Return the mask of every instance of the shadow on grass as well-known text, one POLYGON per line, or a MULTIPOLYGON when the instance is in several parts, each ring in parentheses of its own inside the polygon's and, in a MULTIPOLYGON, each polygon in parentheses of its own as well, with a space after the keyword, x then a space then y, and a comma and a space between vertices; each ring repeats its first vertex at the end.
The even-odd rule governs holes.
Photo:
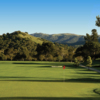
POLYGON ((29 67, 40 68, 53 68, 50 66, 44 66, 46 65, 42 66, 43 65, 39 66, 16 66, 19 67, 29 67))
POLYGON ((97 67, 98 68, 99 67, 100 69, 100 65, 96 66, 93 66, 94 68, 97 67))
POLYGON ((100 67, 92 67, 92 68, 100 70, 100 67))
POLYGON ((84 83, 100 83, 100 79, 87 78, 83 78, 73 79, 68 79, 62 80, 64 79, 59 79, 53 78, 55 79, 50 79, 52 80, 48 79, 50 80, 46 79, 42 80, 44 79, 40 80, 37 80, 39 79, 35 80, 34 79, 32 80, 33 79, 29 80, 31 79, 26 80, 22 79, 24 80, 20 80, 14 79, 16 80, 12 79, 14 80, 7 79, 9 80, 0 80, 1 81, 21 81, 25 82, 23 81, 30 82, 64 82, 62 81, 67 82, 71 82, 75 83, 73 82, 84 83))
POLYGON ((80 73, 82 72, 78 73, 79 74, 93 74, 91 75, 95 74, 100 75, 100 73, 95 72, 93 73, 94 72, 88 73, 90 72, 86 73, 80 73))
POLYGON ((39 63, 11 63, 14 64, 41 64, 39 63))
POLYGON ((95 92, 95 93, 100 95, 100 91, 98 92, 97 90, 99 89, 94 89, 93 92, 95 92))
POLYGON ((38 66, 36 67, 43 68, 52 68, 52 66, 38 66))
MULTIPOLYGON (((47 65, 50 66, 48 65, 53 66, 61 66, 66 65, 61 63, 62 62, 52 62, 48 63, 50 62, 44 63, 42 63, 38 62, 40 63, 36 63, 32 62, 34 63, 11 63, 14 64, 31 64, 35 65, 33 64, 41 65, 39 64, 43 65, 47 65)), ((67 64, 66 66, 68 66, 67 64)))
POLYGON ((83 68, 83 67, 78 70, 81 71, 93 72, 93 70, 89 70, 85 68, 83 68))
POLYGON ((33 66, 17 66, 19 67, 49 67, 53 68, 50 66, 62 66, 63 67, 65 65, 67 70, 68 69, 83 69, 81 67, 77 67, 73 65, 60 64, 62 63, 58 64, 60 63, 12 63, 15 64, 20 64, 18 65, 23 64, 28 64, 26 65, 31 64, 33 64, 33 66), (36 64, 36 66, 34 65, 36 64))
POLYGON ((0 61, 0 64, 11 64, 13 62, 8 61, 10 62, 0 61))
POLYGON ((20 67, 35 67, 34 65, 37 64, 36 65, 36 67, 39 67, 44 68, 49 67, 53 68, 50 66, 61 66, 65 65, 66 67, 66 69, 85 69, 81 67, 77 67, 72 64, 66 64, 66 62, 62 63, 64 62, 52 62, 48 63, 50 62, 43 63, 45 62, 40 63, 42 62, 37 63, 32 62, 34 63, 29 63, 17 62, 19 63, 14 62, 13 64, 20 64, 18 65, 23 64, 29 65, 27 64, 30 64, 34 66, 17 66, 20 67), (42 65, 43 65, 43 66, 42 67, 42 65))
POLYGON ((12 76, 0 76, 0 78, 38 78, 36 77, 24 77, 12 76))
POLYGON ((0 97, 0 100, 100 100, 100 97, 0 97))

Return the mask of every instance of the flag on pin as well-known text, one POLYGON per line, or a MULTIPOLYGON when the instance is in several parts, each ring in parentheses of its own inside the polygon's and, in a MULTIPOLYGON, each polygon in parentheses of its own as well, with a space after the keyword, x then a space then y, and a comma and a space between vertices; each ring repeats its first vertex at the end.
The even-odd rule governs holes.
POLYGON ((65 69, 65 65, 64 64, 63 69, 65 69))

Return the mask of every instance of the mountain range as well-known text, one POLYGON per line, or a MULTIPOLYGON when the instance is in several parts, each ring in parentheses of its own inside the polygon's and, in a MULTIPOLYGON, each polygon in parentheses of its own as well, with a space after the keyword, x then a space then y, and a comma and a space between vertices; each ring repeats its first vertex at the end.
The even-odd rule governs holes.
MULTIPOLYGON (((41 38, 48 40, 52 42, 55 42, 63 44, 67 44, 69 46, 73 46, 77 47, 83 45, 84 45, 85 41, 84 39, 84 35, 80 35, 69 33, 63 33, 57 34, 53 34, 49 35, 51 34, 37 33, 32 33, 34 34, 30 34, 30 35, 41 38)), ((99 38, 99 43, 100 41, 100 34, 98 40, 99 38)))
POLYGON ((54 42, 61 43, 62 44, 66 44, 70 46, 70 45, 73 46, 83 45, 85 43, 84 36, 85 35, 80 35, 68 33, 54 34, 51 35, 42 33, 32 33, 34 34, 30 34, 30 35, 41 38, 54 42))
MULTIPOLYGON (((42 44, 44 40, 45 41, 49 41, 54 42, 61 44, 67 44, 69 46, 80 47, 78 46, 84 45, 85 41, 84 39, 84 35, 80 35, 69 33, 63 33, 57 34, 53 34, 49 35, 51 34, 37 33, 29 34, 26 32, 25 32, 16 31, 10 34, 14 35, 14 34, 18 36, 18 37, 25 38, 34 42, 35 43, 37 43, 42 44), (19 33, 21 34, 16 34, 16 32, 19 33)), ((99 43, 100 41, 100 34, 98 40, 99 38, 99 43)))

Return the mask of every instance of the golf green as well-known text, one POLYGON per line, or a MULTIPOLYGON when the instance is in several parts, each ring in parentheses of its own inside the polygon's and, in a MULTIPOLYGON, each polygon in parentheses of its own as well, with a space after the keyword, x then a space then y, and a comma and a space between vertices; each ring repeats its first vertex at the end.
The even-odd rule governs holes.
POLYGON ((77 67, 73 66, 73 63, 67 62, 49 62, 41 61, 43 62, 33 61, 1 61, 0 64, 0 100, 56 100, 54 99, 59 100, 100 100, 100 94, 96 93, 94 90, 100 88, 100 74, 97 73, 93 71, 89 71, 86 69, 79 67, 77 67), (53 68, 50 66, 62 66, 65 65, 66 67, 65 69, 61 68, 53 68))

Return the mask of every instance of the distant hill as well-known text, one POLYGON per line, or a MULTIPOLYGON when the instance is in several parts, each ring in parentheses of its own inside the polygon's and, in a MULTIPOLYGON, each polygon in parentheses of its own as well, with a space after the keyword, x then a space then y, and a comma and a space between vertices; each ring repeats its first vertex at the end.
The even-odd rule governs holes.
POLYGON ((44 42, 42 41, 47 41, 47 40, 39 38, 40 37, 36 37, 29 34, 26 32, 16 31, 12 33, 11 34, 16 36, 22 38, 32 41, 36 43, 42 44, 44 42))
POLYGON ((42 46, 40 45, 44 42, 52 43, 51 42, 44 39, 43 39, 29 35, 27 32, 15 31, 15 32, 4 34, 0 36, 0 60, 36 60, 38 59, 37 54, 38 54, 36 50, 38 45, 42 46))
POLYGON ((72 47, 68 47, 68 45, 59 44, 57 43, 53 43, 50 41, 46 40, 42 38, 36 37, 33 36, 28 34, 27 32, 15 31, 16 32, 8 33, 4 34, 0 36, 0 60, 22 60, 20 61, 27 60, 25 61, 29 60, 32 61, 32 60, 36 61, 37 60, 54 61, 58 61, 62 60, 65 61, 70 60, 68 61, 73 60, 68 57, 65 56, 71 56, 67 54, 69 53, 68 52, 72 53, 72 57, 76 49, 77 48, 72 47))
MULTIPOLYGON (((70 46, 74 46, 77 47, 83 45, 84 45, 85 41, 84 39, 84 35, 80 35, 68 33, 54 34, 51 35, 42 33, 32 33, 34 34, 30 34, 30 35, 41 38, 54 42, 61 43, 62 44, 66 44, 70 46)), ((100 34, 98 40, 99 38, 99 43, 100 41, 100 34)))
POLYGON ((78 45, 83 45, 85 43, 84 36, 85 35, 79 35, 67 33, 57 34, 52 34, 52 35, 41 33, 32 33, 34 34, 29 34, 33 36, 42 38, 50 41, 59 43, 66 44, 73 46, 78 45))

